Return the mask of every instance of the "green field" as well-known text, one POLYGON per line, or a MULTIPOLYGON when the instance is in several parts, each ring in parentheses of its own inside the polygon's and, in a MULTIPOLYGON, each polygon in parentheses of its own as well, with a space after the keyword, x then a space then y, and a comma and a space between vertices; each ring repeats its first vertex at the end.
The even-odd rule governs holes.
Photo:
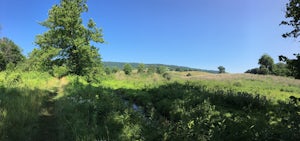
POLYGON ((245 74, 214 74, 198 72, 168 72, 171 78, 169 81, 159 74, 141 74, 133 73, 130 77, 122 72, 105 76, 98 82, 88 83, 84 77, 74 76, 69 76, 58 79, 53 77, 46 73, 34 72, 11 72, 5 71, 0 73, 0 141, 13 140, 31 141, 36 140, 64 140, 77 141, 86 140, 164 140, 252 140, 300 140, 300 113, 299 105, 290 100, 290 96, 300 97, 300 80, 282 77, 245 74), (186 77, 187 73, 192 75, 186 77))

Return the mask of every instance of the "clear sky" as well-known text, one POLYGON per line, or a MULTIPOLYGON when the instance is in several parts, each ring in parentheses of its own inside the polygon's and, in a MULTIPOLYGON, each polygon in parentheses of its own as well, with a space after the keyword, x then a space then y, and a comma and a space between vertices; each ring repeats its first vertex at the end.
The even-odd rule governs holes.
MULTIPOLYGON (((293 39, 284 39, 280 36, 285 32, 289 31, 290 28, 278 25, 284 18, 285 4, 288 0, 174 0, 88 0, 89 12, 82 15, 85 23, 91 18, 103 29, 104 38, 106 42, 98 45, 103 61, 135 62, 142 63, 157 63, 187 66, 196 68, 217 70, 217 67, 221 65, 225 67, 227 72, 238 73, 242 73, 251 68, 258 67, 258 59, 265 53, 269 54, 278 63, 278 55, 285 55, 291 57, 300 50, 300 43, 293 39)), ((60 0, 0 0, 0 24, 2 28, 0 32, 0 37, 4 36, 9 38, 22 48, 25 55, 32 51, 37 46, 34 44, 35 36, 48 30, 37 23, 47 19, 49 10, 53 4, 58 4, 60 0)))

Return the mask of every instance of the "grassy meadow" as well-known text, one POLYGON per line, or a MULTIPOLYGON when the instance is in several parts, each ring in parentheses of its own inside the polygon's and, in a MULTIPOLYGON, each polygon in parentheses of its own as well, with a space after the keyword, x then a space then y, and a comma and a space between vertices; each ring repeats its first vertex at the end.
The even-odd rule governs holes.
POLYGON ((292 141, 300 140, 300 110, 299 104, 289 99, 290 96, 300 97, 300 80, 284 77, 255 75, 249 74, 213 74, 195 71, 187 72, 168 72, 168 78, 158 74, 139 74, 135 72, 130 75, 125 75, 122 71, 99 78, 97 82, 88 83, 84 77, 72 75, 57 79, 46 73, 32 72, 2 71, 0 75, 0 141, 18 140, 27 141, 41 140, 84 141, 147 140, 181 141, 210 140, 237 140, 283 140, 292 141))

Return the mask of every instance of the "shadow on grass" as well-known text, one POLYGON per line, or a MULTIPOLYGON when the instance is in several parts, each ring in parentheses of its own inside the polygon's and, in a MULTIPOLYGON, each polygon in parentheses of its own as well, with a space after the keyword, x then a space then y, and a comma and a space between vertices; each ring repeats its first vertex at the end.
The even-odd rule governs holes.
MULTIPOLYGON (((45 90, 33 89, 35 90, 24 88, 7 88, 1 87, 0 90, 0 141, 12 141, 10 140, 18 141, 27 141, 40 140, 45 139, 50 137, 46 134, 42 134, 42 131, 48 130, 46 125, 53 127, 56 125, 51 121, 44 120, 46 119, 45 112, 49 112, 44 109, 51 107, 46 103, 50 98, 50 92, 45 90)), ((52 117, 48 115, 48 119, 52 117)))
POLYGON ((184 84, 180 83, 173 83, 161 86, 157 88, 150 88, 138 91, 136 90, 120 89, 116 91, 117 94, 122 95, 122 97, 139 105, 143 108, 145 117, 147 117, 147 121, 142 123, 150 123, 143 125, 143 136, 149 140, 153 140, 157 139, 162 140, 164 139, 169 140, 300 140, 300 123, 299 106, 291 101, 287 102, 279 101, 275 104, 264 97, 259 95, 255 95, 244 92, 240 92, 219 90, 211 90, 200 84, 192 84, 188 82, 184 84))

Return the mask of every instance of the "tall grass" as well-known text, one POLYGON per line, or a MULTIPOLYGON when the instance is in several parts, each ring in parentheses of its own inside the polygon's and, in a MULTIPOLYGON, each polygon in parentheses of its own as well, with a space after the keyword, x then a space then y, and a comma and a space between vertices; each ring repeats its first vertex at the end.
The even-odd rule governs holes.
POLYGON ((71 75, 61 79, 53 78, 48 73, 32 72, 0 72, 0 140, 39 140, 41 136, 52 135, 57 140, 71 141, 94 140, 185 140, 300 140, 299 130, 300 125, 299 104, 294 103, 287 98, 291 95, 299 97, 300 93, 300 81, 288 78, 269 76, 244 75, 240 74, 236 75, 224 74, 220 75, 191 72, 191 77, 183 73, 169 72, 171 80, 169 80, 157 74, 140 74, 134 73, 130 76, 120 73, 110 75, 100 78, 96 78, 99 82, 88 83, 85 77, 71 75), (50 99, 52 111, 51 116, 56 120, 42 120, 44 109, 50 99), (55 134, 43 133, 42 127, 53 123, 41 124, 43 122, 55 122, 55 127, 50 129, 55 130, 55 134), (52 99, 51 94, 59 94, 52 99))
POLYGON ((0 140, 22 140, 27 141, 33 140, 33 138, 37 132, 38 128, 38 122, 41 109, 41 105, 44 98, 48 92, 47 91, 48 86, 46 84, 51 77, 47 74, 35 72, 28 73, 10 72, 1 72, 0 75, 0 140))

